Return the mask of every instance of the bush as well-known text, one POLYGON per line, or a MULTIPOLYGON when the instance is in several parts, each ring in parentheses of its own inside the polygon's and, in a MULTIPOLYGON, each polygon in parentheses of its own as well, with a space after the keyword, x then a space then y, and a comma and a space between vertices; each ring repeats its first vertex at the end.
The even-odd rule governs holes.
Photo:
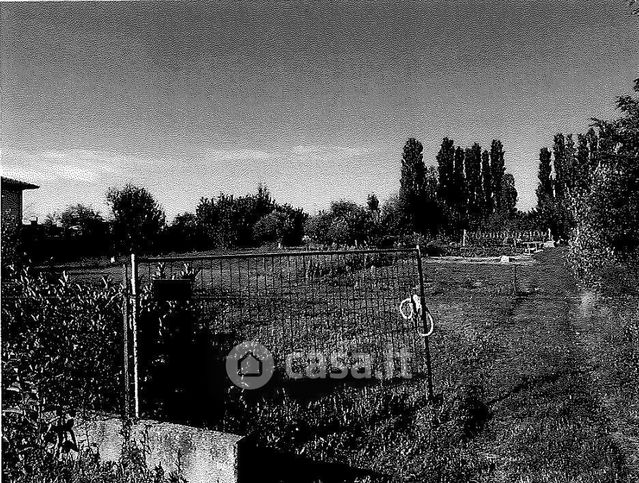
POLYGON ((261 244, 277 242, 287 246, 295 246, 301 244, 304 231, 304 225, 307 215, 300 209, 295 209, 288 205, 278 206, 270 213, 264 216, 257 221, 253 227, 253 236, 256 243, 261 244))
POLYGON ((602 286, 604 272, 616 267, 622 273, 629 274, 636 270, 639 253, 639 170, 634 166, 600 166, 594 174, 590 192, 575 201, 577 226, 571 246, 570 259, 577 275, 589 284, 602 286), (625 270, 620 265, 625 265, 625 270))
POLYGON ((381 228, 377 213, 370 210, 351 201, 342 200, 331 203, 329 212, 323 211, 307 220, 305 227, 305 233, 313 242, 324 245, 329 245, 333 244, 351 246, 358 244, 376 244, 381 237, 381 228))
POLYGON ((36 387, 43 403, 50 409, 61 407, 94 407, 112 408, 117 406, 121 385, 120 381, 122 326, 121 287, 104 278, 101 285, 95 286, 72 283, 64 272, 58 280, 49 281, 45 274, 36 275, 27 268, 15 273, 9 281, 3 279, 2 324, 3 388, 28 381, 36 387))
POLYGON ((101 286, 82 285, 71 282, 64 273, 61 278, 50 280, 43 274, 35 275, 28 268, 11 273, 3 279, 2 294, 2 347, 3 443, 3 457, 10 466, 7 470, 27 474, 43 457, 43 453, 51 443, 50 421, 45 418, 55 415, 73 414, 76 410, 93 409, 114 410, 118 408, 121 391, 121 329, 122 325, 121 288, 104 279, 101 286))

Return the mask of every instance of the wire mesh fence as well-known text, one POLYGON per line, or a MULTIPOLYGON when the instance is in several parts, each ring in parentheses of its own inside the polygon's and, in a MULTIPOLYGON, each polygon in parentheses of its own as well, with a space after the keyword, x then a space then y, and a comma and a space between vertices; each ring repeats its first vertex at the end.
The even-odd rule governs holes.
POLYGON ((416 312, 403 317, 399 310, 400 302, 422 292, 419 251, 414 249, 366 250, 223 255, 200 257, 158 257, 137 259, 136 267, 140 306, 138 323, 142 412, 154 410, 166 397, 156 397, 157 387, 194 370, 211 381, 212 360, 223 358, 236 342, 250 341, 262 344, 272 354, 278 379, 285 385, 287 378, 305 375, 316 378, 322 372, 326 378, 345 367, 350 376, 381 382, 401 377, 419 377, 427 375, 429 366, 426 338, 419 335, 423 328, 423 321, 416 312), (191 354, 200 347, 216 350, 207 358, 187 361, 184 356, 167 355, 168 334, 187 331, 192 334, 207 333, 203 339, 184 338, 180 349, 173 347, 174 352, 183 352, 190 345, 191 354), (170 371, 158 372, 157 367, 163 363, 174 365, 170 371), (310 374, 310 362, 321 372, 310 374))
MULTIPOLYGON (((303 351, 344 352, 366 352, 376 356, 387 350, 398 351, 404 347, 417 355, 416 318, 404 320, 398 310, 400 301, 420 291, 420 283, 415 250, 400 251, 296 252, 283 254, 233 255, 193 258, 145 258, 139 260, 138 279, 141 287, 146 287, 152 297, 170 299, 185 289, 178 284, 166 281, 184 280, 190 294, 189 303, 197 308, 199 318, 216 332, 233 331, 245 339, 260 342, 271 350, 276 360, 282 362, 287 354, 303 351)), ((416 360, 416 368, 421 369, 420 360, 416 360)))

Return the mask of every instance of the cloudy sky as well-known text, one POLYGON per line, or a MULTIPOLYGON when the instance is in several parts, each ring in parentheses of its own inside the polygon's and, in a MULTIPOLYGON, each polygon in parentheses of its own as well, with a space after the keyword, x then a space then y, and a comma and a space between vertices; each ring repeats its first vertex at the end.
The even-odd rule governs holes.
POLYGON ((312 212, 327 207, 330 200, 344 198, 364 202, 368 192, 375 192, 383 199, 398 189, 402 146, 408 137, 416 137, 424 143, 426 163, 432 164, 442 138, 447 135, 463 146, 478 142, 486 148, 494 137, 503 140, 507 169, 515 175, 522 209, 534 206, 538 148, 551 144, 554 132, 585 132, 591 117, 612 118, 615 96, 630 92, 633 79, 639 75, 639 18, 630 16, 626 0, 491 0, 368 1, 332 0, 258 1, 253 2, 133 3, 1 3, 2 172, 7 175, 39 184, 41 189, 25 193, 26 214, 41 216, 81 201, 105 212, 105 189, 131 181, 149 188, 170 215, 194 209, 200 197, 213 197, 222 192, 244 194, 264 181, 278 201, 301 206, 312 212))

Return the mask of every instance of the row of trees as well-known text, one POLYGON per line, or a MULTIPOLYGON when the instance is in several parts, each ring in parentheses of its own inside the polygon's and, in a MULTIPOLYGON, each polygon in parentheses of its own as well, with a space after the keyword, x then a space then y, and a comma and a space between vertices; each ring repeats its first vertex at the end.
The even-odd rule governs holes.
POLYGON ((49 251, 56 257, 136 252, 180 252, 216 248, 249 247, 271 243, 292 246, 301 244, 305 240, 321 245, 350 245, 388 246, 399 241, 413 241, 418 237, 432 238, 442 236, 458 239, 463 228, 477 229, 482 228, 501 229, 521 217, 515 208, 517 197, 513 176, 505 172, 503 147, 500 141, 493 140, 490 151, 482 150, 479 143, 464 149, 445 137, 437 157, 437 166, 426 166, 423 157, 423 145, 411 137, 404 146, 401 164, 400 189, 382 204, 375 194, 370 194, 365 204, 342 200, 331 203, 330 208, 310 217, 301 209, 275 201, 266 187, 260 185, 255 193, 239 197, 222 193, 217 197, 201 199, 194 212, 178 214, 171 223, 167 223, 164 211, 148 190, 129 184, 121 188, 110 188, 105 197, 111 213, 108 221, 98 212, 84 205, 71 205, 61 213, 48 215, 42 231, 30 234, 31 252, 49 251))
POLYGON ((585 194, 590 188, 591 180, 603 154, 609 150, 604 138, 600 137, 592 126, 586 134, 578 134, 576 144, 572 134, 565 135, 561 133, 555 134, 552 149, 545 147, 540 150, 539 159, 539 184, 536 191, 537 197, 537 210, 539 219, 549 227, 559 236, 568 237, 575 225, 574 212, 574 201, 585 194))
MULTIPOLYGON (((587 133, 578 135, 575 142, 572 135, 555 134, 552 149, 542 148, 539 157, 539 184, 537 190, 537 216, 561 236, 572 239, 571 249, 574 265, 584 278, 598 277, 603 265, 620 263, 636 272, 639 259, 639 98, 626 95, 618 98, 616 106, 621 113, 621 117, 611 121, 595 119, 587 133)), ((634 91, 639 93, 639 79, 635 79, 634 91)))
POLYGON ((63 212, 48 215, 44 223, 43 238, 49 242, 53 238, 57 238, 65 245, 72 248, 72 254, 87 255, 82 250, 88 250, 93 254, 104 254, 115 251, 120 253, 158 251, 184 251, 208 249, 214 247, 245 247, 271 243, 301 245, 306 213, 289 205, 276 203, 265 186, 259 185, 256 193, 238 197, 222 193, 216 198, 201 198, 195 213, 186 212, 176 216, 172 223, 167 224, 164 210, 147 189, 128 184, 121 188, 111 188, 107 191, 106 200, 111 212, 111 217, 107 222, 101 214, 90 207, 80 204, 68 206, 63 212))
POLYGON ((324 211, 309 219, 304 233, 314 241, 323 244, 351 244, 358 242, 375 245, 387 245, 399 240, 414 240, 419 237, 433 238, 440 237, 458 239, 463 229, 505 229, 515 223, 529 222, 516 209, 517 193, 512 175, 505 172, 503 146, 499 140, 492 141, 491 151, 483 150, 477 142, 470 148, 456 147, 452 139, 444 138, 437 158, 437 166, 428 166, 424 163, 422 142, 410 137, 404 146, 401 167, 400 190, 381 205, 375 194, 370 194, 365 206, 347 201, 334 202, 328 211, 324 211))
POLYGON ((507 224, 507 220, 516 216, 517 193, 513 176, 505 171, 503 146, 499 140, 493 140, 490 151, 481 148, 477 142, 471 147, 463 148, 455 145, 453 140, 444 138, 436 158, 438 167, 426 167, 423 160, 423 145, 412 137, 405 145, 403 154, 399 200, 402 212, 407 220, 406 226, 416 232, 436 235, 442 231, 450 235, 458 235, 462 229, 468 228, 473 230, 507 224))

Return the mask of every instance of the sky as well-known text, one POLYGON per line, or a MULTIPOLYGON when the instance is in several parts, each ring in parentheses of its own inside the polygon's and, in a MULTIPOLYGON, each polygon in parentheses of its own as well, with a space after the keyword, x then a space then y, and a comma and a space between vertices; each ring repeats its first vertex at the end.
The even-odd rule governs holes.
POLYGON ((63 210, 68 204, 85 203, 106 214, 105 190, 130 182, 148 188, 170 217, 195 209, 201 197, 254 192, 259 182, 266 184, 277 201, 303 207, 311 213, 328 207, 331 200, 350 199, 363 204, 371 191, 383 200, 398 190, 402 148, 409 136, 423 142, 425 162, 431 166, 444 136, 465 147, 477 142, 487 149, 494 138, 503 141, 507 169, 515 176, 521 210, 534 207, 539 148, 552 145, 553 134, 586 132, 592 117, 615 118, 615 97, 631 92, 633 78, 639 77, 639 17, 630 15, 626 0, 471 0, 388 1, 264 0, 237 2, 4 3, 0 4, 2 174, 40 185, 40 189, 25 192, 25 218, 63 210))

